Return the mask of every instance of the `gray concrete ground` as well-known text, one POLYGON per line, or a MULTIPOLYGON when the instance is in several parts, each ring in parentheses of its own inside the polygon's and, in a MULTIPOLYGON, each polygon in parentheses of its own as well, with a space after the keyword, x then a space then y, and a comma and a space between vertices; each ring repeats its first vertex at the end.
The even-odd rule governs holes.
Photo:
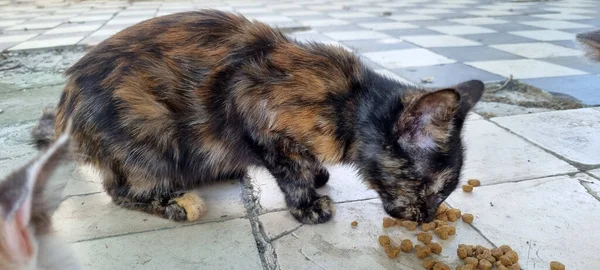
MULTIPOLYGON (((572 43, 573 33, 600 27, 600 8, 595 1, 478 1, 474 0, 344 1, 305 0, 301 1, 240 1, 158 2, 86 1, 73 3, 42 1, 0 6, 0 47, 8 50, 0 57, 0 175, 4 176, 16 166, 24 163, 36 153, 28 144, 29 132, 44 105, 55 103, 64 84, 61 72, 85 53, 83 46, 93 45, 121 29, 146 18, 207 6, 239 12, 287 29, 299 40, 314 40, 342 45, 358 53, 377 71, 412 83, 427 82, 432 88, 476 77, 490 82, 503 81, 510 75, 543 91, 524 95, 514 87, 498 93, 472 115, 466 125, 467 156, 463 179, 478 178, 483 184, 472 193, 454 192, 446 203, 476 216, 473 225, 456 222, 457 234, 446 240, 433 238, 443 246, 443 254, 431 256, 455 267, 460 261, 455 253, 458 243, 479 244, 490 247, 508 244, 518 252, 522 269, 548 269, 549 261, 560 260, 570 269, 600 269, 600 234, 594 233, 600 220, 600 108, 579 106, 598 104, 599 66, 581 59, 579 49, 572 43), (519 101, 557 102, 548 92, 563 93, 577 100, 572 110, 558 110, 554 107, 533 105, 519 101)), ((318 192, 331 195, 337 205, 336 217, 326 224, 310 226, 297 223, 286 211, 282 196, 270 174, 261 168, 253 168, 248 178, 204 187, 200 191, 208 202, 209 211, 201 221, 191 224, 180 224, 116 207, 102 191, 99 179, 84 168, 73 172, 65 193, 66 198, 54 217, 58 232, 69 241, 86 269, 422 269, 421 262, 412 254, 401 254, 397 259, 388 259, 376 240, 380 234, 389 235, 396 244, 406 237, 416 242, 416 233, 402 228, 382 228, 381 220, 385 215, 376 194, 366 188, 350 167, 336 166, 330 168, 332 180, 318 192), (359 223, 355 229, 349 225, 355 219, 359 223)))

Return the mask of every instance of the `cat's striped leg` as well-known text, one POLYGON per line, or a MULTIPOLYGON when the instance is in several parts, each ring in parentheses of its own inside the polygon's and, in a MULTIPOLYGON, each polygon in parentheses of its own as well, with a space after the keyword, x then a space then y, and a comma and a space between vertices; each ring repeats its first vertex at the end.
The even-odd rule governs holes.
POLYGON ((299 221, 306 224, 312 224, 323 223, 331 219, 334 213, 334 205, 330 197, 320 195, 316 192, 315 187, 318 181, 321 186, 325 184, 328 178, 328 173, 306 149, 290 140, 284 139, 278 139, 278 140, 266 146, 257 147, 257 154, 263 158, 263 163, 276 179, 278 185, 284 194, 285 200, 289 209, 291 214, 299 221))

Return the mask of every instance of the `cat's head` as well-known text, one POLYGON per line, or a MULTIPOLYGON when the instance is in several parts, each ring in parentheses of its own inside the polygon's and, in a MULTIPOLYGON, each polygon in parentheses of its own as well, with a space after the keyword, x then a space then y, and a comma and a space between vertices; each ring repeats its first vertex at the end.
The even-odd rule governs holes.
MULTIPOLYGON (((51 217, 61 201, 63 191, 67 181, 66 177, 55 177, 55 172, 63 162, 69 160, 69 133, 61 136, 43 152, 39 156, 0 181, 0 269, 54 269, 51 262, 68 263, 63 260, 63 246, 56 246, 57 241, 51 234, 51 217)), ((58 269, 68 269, 61 265, 58 269)))
POLYGON ((461 139, 462 128, 468 113, 481 97, 484 90, 484 84, 480 81, 468 81, 451 88, 428 92, 419 91, 406 93, 402 101, 403 105, 402 110, 394 115, 390 137, 383 147, 383 152, 377 151, 369 158, 371 165, 367 167, 370 185, 380 194, 386 212, 396 218, 427 222, 434 220, 438 206, 457 188, 463 163, 463 145, 461 139))
POLYGON ((591 59, 600 62, 600 30, 596 30, 594 31, 586 32, 578 34, 576 38, 579 43, 583 45, 586 50, 586 55, 591 59))

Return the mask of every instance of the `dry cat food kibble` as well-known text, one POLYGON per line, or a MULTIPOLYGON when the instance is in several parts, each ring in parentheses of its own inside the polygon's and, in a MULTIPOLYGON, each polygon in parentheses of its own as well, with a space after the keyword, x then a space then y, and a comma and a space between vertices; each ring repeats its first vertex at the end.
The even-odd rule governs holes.
POLYGON ((388 228, 394 226, 398 225, 397 224, 396 220, 392 218, 388 217, 384 217, 383 220, 383 226, 384 228, 388 228))
MULTIPOLYGON (((518 263, 518 254, 507 245, 503 245, 497 248, 489 249, 479 245, 475 246, 462 244, 458 244, 457 253, 458 257, 464 261, 465 265, 472 265, 474 269, 481 269, 490 270, 494 268, 494 266, 499 270, 520 270, 520 266, 518 263)), ((467 269, 465 266, 460 269, 467 269)))
POLYGON ((405 240, 402 240, 400 248, 402 252, 408 253, 412 251, 413 249, 413 245, 412 241, 408 239, 403 239, 405 240))
POLYGON ((402 221, 401 225, 406 228, 410 231, 414 231, 417 227, 418 223, 413 221, 402 221))
POLYGON ((423 261, 423 266, 424 268, 430 270, 428 269, 433 269, 434 265, 438 262, 435 259, 431 258, 425 258, 423 261))
POLYGON ((456 268, 456 270, 475 270, 475 267, 469 264, 464 264, 466 265, 458 265, 456 268))
POLYGON ((433 270, 450 270, 450 267, 443 263, 438 261, 435 265, 434 264, 433 270))
POLYGON ((473 190, 473 186, 469 185, 463 185, 462 188, 463 191, 466 192, 472 192, 473 190))
POLYGON ((431 222, 427 223, 423 223, 421 226, 421 230, 423 231, 427 231, 434 230, 436 227, 436 223, 434 222, 431 222))
POLYGON ((449 237, 449 235, 455 235, 456 233, 456 228, 448 225, 444 225, 435 229, 434 232, 439 238, 443 240, 447 240, 449 237))
POLYGON ((475 179, 469 179, 467 183, 472 186, 475 187, 480 186, 481 184, 479 180, 475 179))
POLYGON ((414 249, 415 249, 416 254, 419 259, 423 259, 427 257, 431 254, 431 250, 427 247, 422 245, 415 245, 414 249))
POLYGON ((380 245, 385 247, 386 246, 391 245, 391 240, 388 236, 382 235, 380 235, 378 239, 378 240, 380 244, 380 245))
POLYGON ((384 246, 386 254, 390 259, 396 258, 400 252, 400 250, 390 245, 384 246))
POLYGON ((565 265, 557 261, 552 261, 550 264, 550 270, 565 270, 565 265))
POLYGON ((453 208, 446 211, 446 214, 448 221, 452 222, 456 222, 461 216, 461 214, 462 214, 460 209, 453 208))
POLYGON ((351 224, 352 227, 357 227, 358 226, 358 222, 357 221, 353 221, 351 224))
POLYGON ((469 213, 466 213, 462 215, 462 218, 463 222, 470 224, 473 222, 474 218, 474 216, 473 215, 469 213))
POLYGON ((420 241, 425 244, 429 244, 433 238, 433 235, 430 233, 425 232, 421 232, 417 234, 417 238, 419 242, 420 241))
POLYGON ((427 243, 427 247, 431 250, 432 253, 440 255, 442 251, 442 246, 438 243, 432 242, 428 244, 427 243))

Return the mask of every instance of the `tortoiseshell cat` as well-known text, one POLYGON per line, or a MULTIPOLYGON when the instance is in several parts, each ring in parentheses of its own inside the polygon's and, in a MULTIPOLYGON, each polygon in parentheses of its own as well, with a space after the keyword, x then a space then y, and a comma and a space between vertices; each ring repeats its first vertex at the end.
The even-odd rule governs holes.
POLYGON ((480 81, 469 81, 452 88, 430 92, 412 87, 379 75, 363 65, 355 55, 337 47, 313 43, 301 44, 260 22, 252 22, 241 16, 212 10, 203 10, 160 17, 137 24, 102 42, 67 71, 69 78, 56 112, 56 134, 62 133, 67 117, 73 117, 73 137, 85 162, 90 163, 100 170, 104 178, 104 187, 115 203, 124 207, 143 211, 178 221, 197 220, 205 210, 202 200, 191 190, 206 182, 244 176, 249 165, 263 165, 274 175, 292 215, 302 223, 321 223, 331 219, 334 210, 331 198, 317 194, 315 189, 326 184, 329 176, 323 165, 340 163, 353 164, 370 186, 380 194, 385 210, 394 217, 419 221, 432 220, 440 203, 456 188, 463 161, 461 130, 468 112, 481 97, 484 87, 480 81))
POLYGON ((586 52, 586 56, 591 59, 595 61, 600 62, 600 30, 593 31, 577 34, 576 38, 579 43, 583 45, 586 52))
POLYGON ((70 139, 68 133, 60 137, 42 153, 36 158, 4 179, 0 179, 0 269, 21 270, 29 269, 33 270, 56 269, 63 269, 67 270, 80 269, 78 262, 73 256, 68 245, 56 236, 53 235, 51 218, 53 213, 61 201, 63 190, 67 182, 68 177, 52 177, 58 166, 69 159, 68 151, 70 139))

